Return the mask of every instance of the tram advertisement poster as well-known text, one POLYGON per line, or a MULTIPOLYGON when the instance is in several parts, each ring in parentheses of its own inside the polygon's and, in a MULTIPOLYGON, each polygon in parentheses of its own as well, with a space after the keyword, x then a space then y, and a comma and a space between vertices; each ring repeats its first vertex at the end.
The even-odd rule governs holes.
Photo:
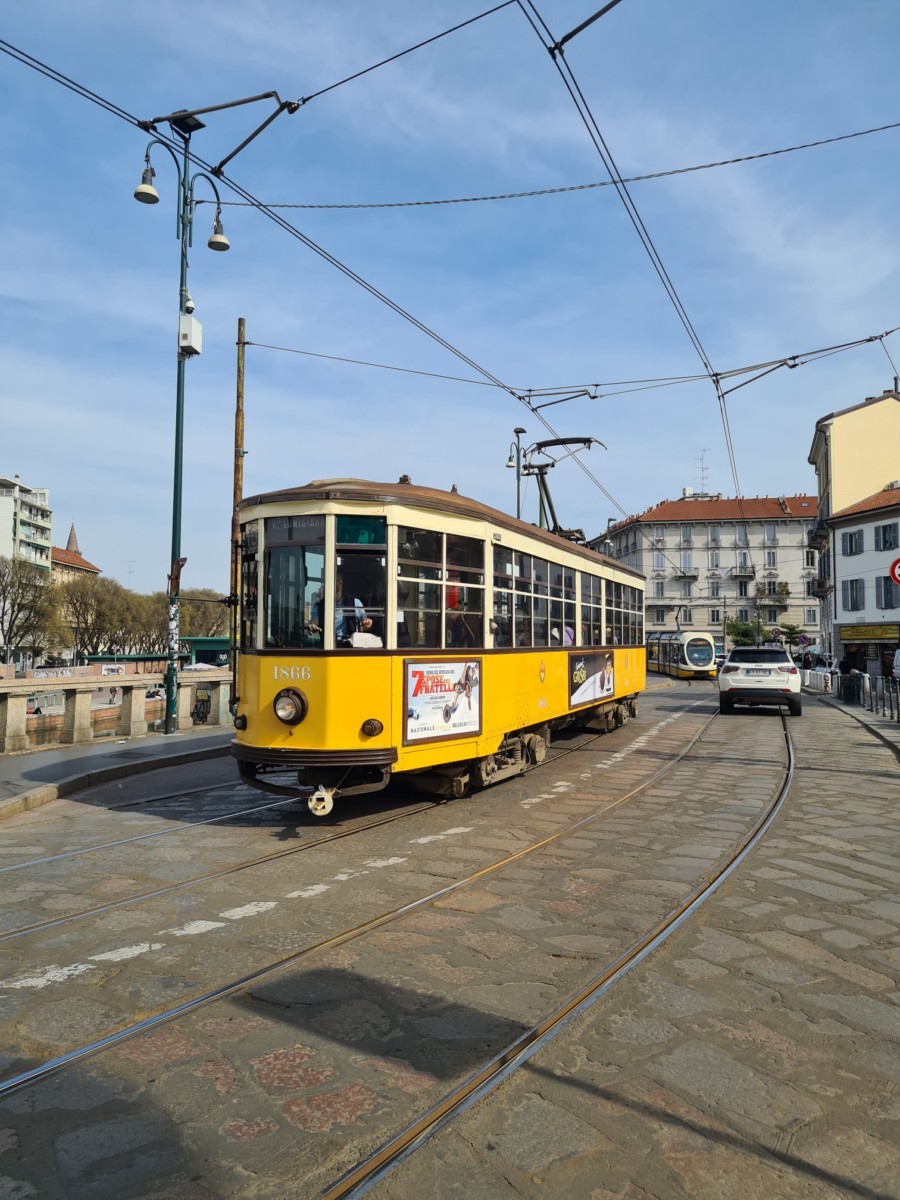
POLYGON ((590 652, 569 655, 569 705, 575 706, 600 700, 613 695, 614 689, 613 652, 590 652))
POLYGON ((478 734, 481 730, 480 660, 459 661, 407 661, 405 663, 405 682, 406 714, 403 739, 406 744, 443 738, 478 734))

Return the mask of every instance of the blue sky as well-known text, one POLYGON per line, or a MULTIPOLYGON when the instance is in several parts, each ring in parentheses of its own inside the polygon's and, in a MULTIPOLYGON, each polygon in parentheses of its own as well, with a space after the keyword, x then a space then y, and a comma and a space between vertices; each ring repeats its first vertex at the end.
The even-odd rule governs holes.
MULTIPOLYGON (((504 469, 514 426, 526 427, 525 443, 555 435, 600 438, 585 460, 615 504, 571 461, 549 474, 560 521, 587 531, 700 485, 734 494, 717 397, 709 381, 570 402, 542 410, 552 432, 506 391, 259 348, 263 344, 477 379, 470 369, 254 209, 225 205, 229 254, 207 252, 212 207, 198 207, 188 276, 205 352, 186 366, 183 585, 227 589, 237 320, 247 320, 245 490, 247 494, 339 475, 394 481, 401 474, 515 511, 515 474, 504 469)), ((170 552, 178 273, 175 169, 164 152, 154 154, 161 204, 151 208, 133 202, 148 135, 3 54, 0 58, 2 432, 0 472, 50 490, 58 546, 75 520, 82 553, 109 575, 142 592, 164 588, 170 552)), ((519 390, 702 373, 702 365, 611 187, 524 199, 388 209, 278 209, 302 232, 504 383, 519 390)), ((749 7, 718 0, 625 0, 565 47, 568 61, 623 176, 662 171, 790 146, 900 120, 896 64, 900 7, 882 0, 763 0, 749 7)), ((880 333, 898 323, 897 129, 792 154, 629 185, 631 194, 714 369, 722 371, 880 333)), ((516 4, 277 118, 226 170, 242 187, 269 204, 368 204, 518 192, 603 181, 606 173, 548 55, 516 4)), ((488 8, 488 3, 349 0, 85 3, 37 0, 6 12, 1 37, 140 119, 276 90, 284 100, 305 97, 488 8)), ((890 388, 894 369, 878 343, 765 377, 728 398, 740 486, 746 496, 815 490, 806 457, 817 417, 890 388)), ((229 154, 275 107, 267 102, 209 115, 192 148, 211 164, 229 154)), ((599 0, 558 0, 539 9, 557 38, 602 6, 599 0)), ((525 494, 525 517, 537 518, 533 488, 525 494)), ((897 334, 884 344, 900 364, 897 334)))

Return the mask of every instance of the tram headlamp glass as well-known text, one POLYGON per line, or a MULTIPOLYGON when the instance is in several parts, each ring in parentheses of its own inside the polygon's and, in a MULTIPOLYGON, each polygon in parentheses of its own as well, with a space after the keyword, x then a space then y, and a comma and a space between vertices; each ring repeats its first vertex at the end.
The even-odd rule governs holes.
POLYGON ((275 697, 273 703, 273 708, 278 719, 289 725, 296 725, 304 720, 308 712, 308 702, 306 697, 300 690, 288 688, 279 692, 275 697))

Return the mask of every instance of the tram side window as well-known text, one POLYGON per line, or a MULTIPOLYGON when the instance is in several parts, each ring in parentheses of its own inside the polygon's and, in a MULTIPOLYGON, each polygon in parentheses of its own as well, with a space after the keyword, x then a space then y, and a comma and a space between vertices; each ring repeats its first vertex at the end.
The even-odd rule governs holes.
POLYGON ((532 604, 532 559, 530 555, 516 551, 514 555, 514 584, 515 588, 514 609, 514 645, 519 646, 532 646, 532 636, 531 612, 532 604))
POLYGON ((513 553, 508 547, 494 546, 493 553, 493 645, 499 647, 507 647, 513 644, 513 553))
POLYGON ((445 538, 446 548, 445 625, 445 646, 452 648, 482 647, 484 643, 484 545, 483 540, 454 534, 447 534, 445 538))
POLYGON ((322 592, 324 569, 325 517, 321 514, 293 515, 266 518, 264 567, 265 583, 265 645, 271 647, 322 646, 321 627, 315 622, 314 607, 322 592))
POLYGON ((549 609, 549 587, 550 565, 546 560, 533 558, 533 585, 534 589, 533 612, 533 638, 532 645, 537 646, 548 646, 550 642, 549 609))
POLYGON ((398 646, 407 645, 419 649, 439 648, 441 644, 442 572, 443 547, 441 534, 433 531, 403 526, 398 526, 398 567, 397 596, 398 646))
POLYGON ((643 593, 639 588, 606 579, 606 634, 609 644, 618 645, 639 645, 643 643, 643 593))
POLYGON ((240 646, 242 650, 254 649, 256 645, 258 618, 258 524, 254 521, 241 526, 241 589, 240 622, 240 646))
POLYGON ((552 645, 571 645, 575 643, 576 612, 575 599, 575 574, 573 569, 550 563, 550 641, 552 645))
POLYGON ((584 572, 580 574, 581 586, 581 608, 582 644, 598 646, 604 644, 602 616, 602 579, 584 572))

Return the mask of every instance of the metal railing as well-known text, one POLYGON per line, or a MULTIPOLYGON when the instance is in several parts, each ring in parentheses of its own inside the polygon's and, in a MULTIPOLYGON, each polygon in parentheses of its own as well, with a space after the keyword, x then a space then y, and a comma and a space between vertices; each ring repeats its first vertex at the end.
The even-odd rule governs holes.
POLYGON ((880 715, 900 724, 900 680, 861 673, 853 675, 841 675, 834 672, 802 671, 803 687, 810 691, 833 696, 848 705, 857 705, 876 715, 880 715))

